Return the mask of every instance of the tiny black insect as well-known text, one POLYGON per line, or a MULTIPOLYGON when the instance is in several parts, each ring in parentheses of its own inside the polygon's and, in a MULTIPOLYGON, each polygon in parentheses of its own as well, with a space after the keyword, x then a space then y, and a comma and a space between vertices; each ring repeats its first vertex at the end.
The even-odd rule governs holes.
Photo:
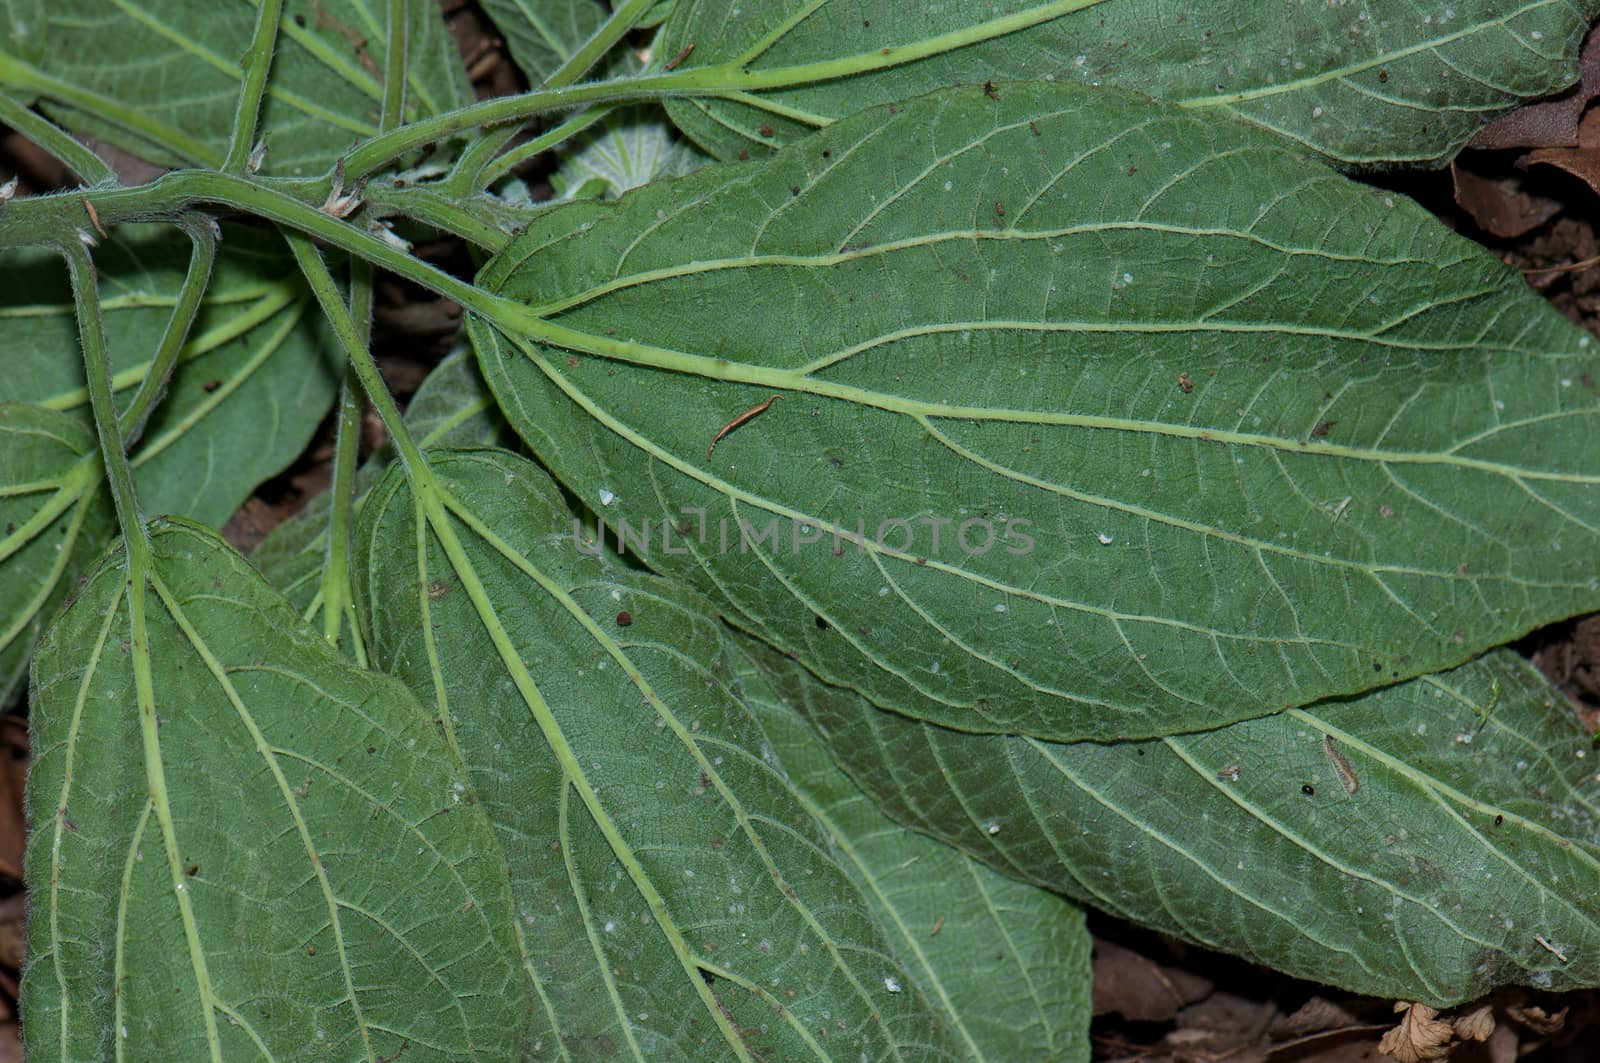
POLYGON ((1503 814, 1497 814, 1494 819, 1494 823, 1496 827, 1503 825, 1504 819, 1503 814))
POLYGON ((1310 784, 1306 784, 1302 786, 1301 791, 1305 796, 1314 796, 1315 792, 1314 786, 1310 784))

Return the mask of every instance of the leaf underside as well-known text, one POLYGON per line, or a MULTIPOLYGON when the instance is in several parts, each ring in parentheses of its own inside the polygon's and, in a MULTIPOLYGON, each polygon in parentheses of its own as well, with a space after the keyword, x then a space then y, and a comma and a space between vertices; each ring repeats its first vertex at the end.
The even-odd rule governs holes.
POLYGON ((375 661, 404 680, 448 722, 510 867, 540 1043, 580 1058, 611 1052, 649 1059, 957 1057, 948 1031, 897 960, 821 829, 794 794, 758 725, 736 696, 733 665, 718 624, 685 603, 671 585, 576 551, 561 496, 537 466, 502 451, 433 452, 433 471, 453 499, 447 520, 461 550, 446 554, 436 524, 418 525, 418 497, 392 472, 361 512, 358 572, 375 661))
POLYGON ((1501 650, 1467 666, 1352 699, 1231 725, 1215 731, 1140 743, 1064 745, 1017 737, 960 734, 876 710, 854 694, 818 683, 790 664, 779 684, 820 730, 830 751, 872 799, 903 824, 930 833, 1021 879, 1051 888, 1123 918, 1302 977, 1370 995, 1452 1005, 1509 983, 1559 991, 1600 982, 1600 908, 1593 886, 1600 869, 1600 782, 1591 743, 1560 695, 1527 661, 1501 650))
POLYGON ((146 1060, 387 1058, 510 1059, 517 1053, 526 1019, 516 997, 518 973, 505 871, 483 811, 462 798, 466 788, 425 713, 399 682, 349 666, 214 533, 186 523, 157 523, 146 628, 131 625, 125 554, 110 554, 40 644, 31 699, 35 759, 28 780, 30 935, 22 998, 29 1015, 29 1052, 43 1058, 112 1059, 146 1060), (157 717, 142 729, 130 654, 147 637, 157 717), (161 767, 158 777, 147 774, 147 755, 161 767))
POLYGON ((940 1010, 970 1060, 1089 1060, 1090 940, 1082 912, 1060 896, 1001 874, 957 850, 903 828, 886 817, 830 759, 823 745, 792 708, 814 695, 834 696, 815 683, 795 682, 797 667, 750 640, 743 644, 780 680, 781 701, 750 660, 738 660, 744 695, 806 807, 827 828, 841 862, 858 885, 912 976, 940 1010))
MULTIPOLYGON (((46 112, 73 131, 91 133, 155 163, 219 165, 226 151, 243 76, 240 59, 248 50, 256 19, 256 3, 217 4, 203 0, 0 0, 0 22, 9 30, 0 54, 0 85, 47 96, 46 112)), ((380 0, 287 0, 259 132, 268 145, 262 172, 289 176, 312 175, 331 166, 353 141, 376 133, 382 100, 388 6, 380 0)), ((433 4, 408 4, 408 118, 437 113, 465 105, 472 96, 453 41, 433 4)))
POLYGON ((1498 113, 1576 83, 1579 42, 1600 5, 1542 0, 1513 4, 1474 0, 1439 7, 1378 0, 1355 7, 1309 0, 1268 8, 1250 0, 1175 6, 1160 0, 1102 0, 1092 3, 1037 0, 1002 7, 982 0, 956 0, 935 5, 872 0, 849 4, 747 3, 735 19, 721 0, 683 0, 665 25, 655 50, 668 57, 693 43, 685 68, 734 62, 757 73, 858 54, 872 59, 884 48, 907 50, 942 34, 957 33, 1003 16, 1075 10, 1021 31, 884 70, 752 93, 753 102, 708 98, 672 99, 667 107, 675 122, 711 152, 724 159, 765 150, 872 104, 883 104, 959 84, 1038 79, 1093 86, 1120 86, 1199 110, 1235 115, 1351 167, 1445 162, 1498 113))
POLYGON ((956 90, 857 115, 758 164, 718 167, 625 196, 613 209, 587 203, 546 213, 483 273, 482 282, 545 313, 559 342, 647 364, 570 354, 472 324, 485 376, 514 428, 608 527, 608 542, 648 522, 648 564, 693 583, 738 625, 884 707, 963 730, 1025 733, 1051 739, 1142 737, 1207 728, 1438 669, 1600 601, 1592 560, 1600 546, 1600 457, 1585 442, 1598 414, 1595 348, 1497 261, 1404 200, 1359 186, 1238 123, 1113 91, 1021 84, 956 90), (721 426, 776 395, 777 401, 706 450, 721 426))
MULTIPOLYGON (((135 477, 146 512, 180 515, 220 528, 257 485, 284 469, 306 445, 335 395, 337 372, 306 309, 302 286, 283 275, 284 259, 258 233, 226 226, 216 270, 164 398, 131 455, 135 477)), ((18 691, 36 635, 74 581, 113 540, 115 524, 92 431, 70 290, 58 255, 31 249, 0 254, 7 285, 0 293, 0 311, 10 348, 7 373, 0 375, 0 403, 12 412, 0 434, 0 526, 0 704, 18 691), (48 439, 51 455, 36 452, 48 439)), ((173 308, 188 260, 187 240, 170 230, 132 225, 120 227, 96 255, 117 400, 124 409, 145 377, 173 308)))

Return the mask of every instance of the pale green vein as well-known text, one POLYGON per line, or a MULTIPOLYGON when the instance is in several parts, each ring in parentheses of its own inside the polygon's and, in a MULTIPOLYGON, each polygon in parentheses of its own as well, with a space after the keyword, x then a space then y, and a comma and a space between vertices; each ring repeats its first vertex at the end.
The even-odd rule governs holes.
MULTIPOLYGON (((443 550, 462 583, 497 652, 561 768, 578 792, 603 836, 663 930, 683 972, 726 1041, 740 1059, 755 1063, 699 973, 695 956, 676 925, 662 897, 627 844, 614 820, 604 809, 547 701, 534 681, 489 598, 488 592, 450 523, 450 515, 444 511, 448 496, 426 465, 407 464, 413 492, 418 496, 443 550)), ((477 532, 483 525, 462 516, 463 510, 451 510, 477 532)))
MULTIPOLYGON (((1240 240, 1278 254, 1373 267, 1407 266, 1432 270, 1446 269, 1469 260, 1440 263, 1437 259, 1411 256, 1382 257, 1285 244, 1257 233, 1227 228, 1132 220, 1093 222, 1047 229, 951 229, 864 245, 854 244, 847 240, 839 251, 821 254, 751 253, 747 255, 689 261, 682 264, 615 276, 612 280, 563 297, 532 304, 529 309, 535 316, 546 317, 581 306, 610 294, 668 280, 688 278, 722 271, 778 267, 821 269, 887 256, 896 252, 936 247, 947 243, 1014 242, 1022 244, 1113 232, 1128 232, 1175 236, 1185 239, 1211 237, 1240 240)), ((815 371, 828 363, 812 362, 803 371, 815 371)))
POLYGON ((151 582, 176 624, 210 673, 250 738, 255 752, 271 775, 307 857, 325 904, 348 1000, 369 1063, 377 1063, 377 1057, 355 984, 335 893, 292 788, 253 716, 234 686, 225 668, 212 652, 199 630, 192 624, 175 597, 153 572, 151 582))
POLYGON ((63 948, 59 922, 62 854, 61 849, 67 821, 67 811, 74 779, 74 771, 85 708, 92 683, 104 658, 104 651, 125 590, 120 587, 108 606, 96 640, 89 649, 69 720, 67 735, 59 754, 65 757, 62 781, 51 818, 52 830, 48 911, 53 969, 58 989, 60 1012, 60 1045, 63 1053, 67 1053, 71 1000, 63 967, 63 948))
POLYGON ((131 657, 147 787, 151 804, 160 830, 172 892, 178 908, 196 988, 196 995, 212 1063, 224 1063, 213 1003, 216 997, 197 920, 187 886, 170 798, 156 712, 148 622, 145 609, 148 586, 154 585, 161 596, 159 579, 154 571, 146 572, 138 561, 148 561, 148 541, 138 555, 127 536, 147 534, 142 524, 130 533, 125 527, 123 536, 129 545, 124 562, 129 571, 128 603, 131 634, 131 657))
POLYGON ((9 646, 35 618, 53 592, 72 560, 74 552, 88 512, 96 498, 91 494, 85 493, 80 498, 62 539, 56 546, 55 555, 48 572, 33 595, 16 610, 16 619, 7 627, 0 631, 0 649, 9 646))
MULTIPOLYGON (((1336 857, 1313 839, 1295 830, 1245 798, 1237 789, 1226 784, 1215 772, 1199 762, 1179 737, 1162 739, 1163 743, 1191 769, 1197 777, 1248 815, 1269 828, 1281 837, 1345 878, 1366 883, 1389 895, 1395 901, 1405 901, 1428 913, 1460 940, 1492 950, 1498 948, 1495 944, 1468 931, 1453 920, 1432 901, 1400 888, 1397 884, 1360 870, 1336 857)), ((1318 728, 1327 726, 1318 722, 1318 728)))
MULTIPOLYGON (((132 833, 126 853, 119 890, 114 938, 113 1011, 115 1059, 121 1063, 125 1054, 125 1038, 121 1034, 126 1028, 126 943, 128 923, 127 903, 131 896, 134 871, 142 856, 141 848, 150 817, 154 810, 154 802, 147 798, 132 833)), ((63 1050, 67 1044, 63 1037, 63 1050)))
MULTIPOLYGON (((1171 618, 1145 614, 1127 614, 1004 583, 934 558, 924 558, 877 543, 873 538, 864 537, 862 548, 910 564, 941 572, 1000 593, 1112 621, 1143 622, 1206 635, 1220 635, 1234 642, 1276 644, 1282 639, 1239 632, 1224 632, 1171 618)), ((535 353, 528 350, 529 357, 554 384, 598 422, 649 455, 735 501, 741 501, 766 512, 804 524, 827 525, 826 521, 750 492, 712 475, 654 444, 619 419, 602 410, 586 395, 579 391, 535 353)), ((1353 651, 1360 649, 1355 644, 1333 639, 1311 641, 1317 644, 1353 651)))
POLYGON ((1292 914, 1277 910, 1255 894, 1243 892, 1210 865, 1173 839, 1154 831, 1150 826, 1088 784, 1053 755, 1048 744, 1031 738, 1025 740, 1072 785, 1154 842, 1181 856, 1227 892, 1305 937, 1320 948, 1347 955, 1368 973, 1377 976, 1360 952, 1346 945, 1333 943, 1316 937, 1302 920, 1297 920, 1292 914))
MULTIPOLYGON (((1311 439, 1301 440, 1235 430, 1122 417, 936 402, 883 393, 812 377, 803 372, 751 365, 595 335, 547 321, 502 323, 531 360, 541 361, 526 343, 531 340, 600 357, 722 381, 836 399, 893 413, 980 422, 991 421, 1059 427, 1102 429, 1269 449, 1317 457, 1341 458, 1365 462, 1446 466, 1487 472, 1498 476, 1590 485, 1600 483, 1600 474, 1564 473, 1518 467, 1505 463, 1434 452, 1388 451, 1311 439)), ((1038 328, 1038 322, 974 322, 954 328, 1038 328)), ((1242 332, 1280 332, 1279 326, 1250 327, 1242 332)), ((1114 327, 1086 326, 1083 331, 1120 331, 1114 327)), ((1158 331, 1180 332, 1195 331, 1192 327, 1176 326, 1158 331)), ((1471 350, 1471 345, 1454 345, 1440 349, 1471 350)), ((1353 334, 1345 338, 1365 342, 1369 337, 1353 334)), ((922 331, 948 331, 940 325, 922 331)), ((1151 332, 1149 328, 1135 328, 1134 333, 1151 332)))
MULTIPOLYGON (((192 36, 167 25, 131 0, 111 0, 125 15, 142 24, 201 62, 242 85, 246 74, 236 61, 231 61, 201 46, 192 36)), ((320 105, 298 93, 269 83, 266 93, 274 99, 278 99, 309 117, 362 136, 371 136, 377 132, 376 127, 320 105)))
POLYGON ((1180 99, 1175 102, 1186 107, 1225 106, 1300 91, 1382 66, 1419 53, 1437 50, 1447 45, 1491 29, 1507 30, 1508 24, 1528 13, 1553 6, 1550 0, 1539 0, 1493 18, 1472 22, 1460 30, 1411 45, 1379 53, 1366 59, 1297 79, 1234 93, 1180 99))
MULTIPOLYGON (((752 824, 752 815, 702 751, 692 733, 605 630, 562 588, 485 525, 473 512, 447 493, 443 493, 444 504, 481 539, 554 599, 584 629, 638 689, 712 784, 738 823, 759 860, 777 886, 783 888, 786 878, 752 824)), ((874 1017, 882 1021, 872 997, 839 954, 839 946, 807 907, 789 898, 790 908, 832 955, 836 966, 874 1017)), ((599 819, 598 801, 589 810, 599 819)), ((588 787, 587 779, 578 778, 579 786, 588 787)), ((617 841, 625 845, 619 831, 617 841)))
POLYGON ((592 916, 587 896, 574 861, 574 845, 569 822, 569 795, 573 789, 570 778, 564 778, 560 786, 561 792, 558 805, 558 839, 571 893, 578 908, 579 919, 592 952, 596 970, 599 974, 612 1010, 633 1057, 642 1062, 645 1056, 638 1043, 624 1003, 621 998, 609 959, 597 933, 596 921, 592 916))

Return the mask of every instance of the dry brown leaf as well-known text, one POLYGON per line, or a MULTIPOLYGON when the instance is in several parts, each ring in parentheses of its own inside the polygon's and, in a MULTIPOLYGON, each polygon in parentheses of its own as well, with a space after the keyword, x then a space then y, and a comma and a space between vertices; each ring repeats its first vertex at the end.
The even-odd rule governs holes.
POLYGON ((1565 1007, 1551 1015, 1541 1007, 1534 1005, 1511 1005, 1506 1008, 1508 1016, 1537 1034, 1547 1036, 1555 1033, 1562 1029, 1569 1009, 1565 1007))
POLYGON ((1511 239, 1524 235, 1548 221, 1562 210, 1563 204, 1558 200, 1528 192, 1524 187, 1525 174, 1513 173, 1488 176, 1475 172, 1465 158, 1457 158, 1451 166, 1455 200, 1485 232, 1501 238, 1511 239))
POLYGON ((1438 1010, 1421 1003, 1396 1002, 1395 1011, 1405 1013, 1399 1025, 1384 1034, 1379 1046, 1381 1052, 1392 1057, 1399 1063, 1428 1063, 1448 1057, 1454 1037, 1454 1029, 1450 1022, 1438 1019, 1438 1010))
POLYGON ((1579 129, 1585 110, 1600 93, 1600 32, 1591 31, 1584 43, 1580 55, 1580 84, 1557 96, 1520 107, 1500 117, 1479 132, 1471 143, 1472 147, 1493 150, 1497 149, 1575 146, 1579 141, 1579 129))
POLYGON ((1275 1020, 1269 1031, 1275 1038, 1284 1039, 1359 1025, 1361 1021, 1346 1007, 1319 996, 1314 996, 1293 1013, 1275 1020))
POLYGON ((1492 1006, 1486 1005, 1466 1014, 1457 1016, 1450 1019, 1456 1037, 1461 1040, 1482 1042, 1487 1040, 1496 1028, 1492 1006))
POLYGON ((1131 950, 1108 941, 1096 939, 1093 959, 1093 1014, 1098 1015, 1116 1012, 1133 1021, 1171 1021, 1184 1006, 1206 998, 1214 988, 1209 981, 1177 968, 1164 967, 1131 950))

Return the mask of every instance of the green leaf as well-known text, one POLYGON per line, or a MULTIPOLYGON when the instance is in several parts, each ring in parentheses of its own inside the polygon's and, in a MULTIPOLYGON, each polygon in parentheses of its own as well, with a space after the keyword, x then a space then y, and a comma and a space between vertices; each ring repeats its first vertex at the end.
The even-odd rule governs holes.
POLYGON ((1289 974, 1367 994, 1449 1006, 1509 983, 1556 990, 1600 985, 1600 774, 1592 745, 1563 696, 1522 659, 1504 650, 1448 673, 1400 684, 1363 697, 1236 724, 1219 730, 1143 743, 1061 745, 1024 738, 959 734, 874 709, 857 696, 812 682, 803 706, 844 768, 885 810, 903 823, 949 841, 1010 874, 1183 939, 1244 956, 1289 974))
MULTIPOLYGON (((770 696, 770 688, 748 659, 735 658, 746 703, 755 714, 806 808, 828 831, 839 860, 865 896, 918 985, 938 1004, 969 1059, 1007 1063, 1018 1060, 1089 1060, 1091 940, 1081 911, 1054 893, 1003 876, 970 857, 893 823, 832 763, 817 737, 789 706, 770 696)), ((808 678, 798 666, 756 643, 749 644, 791 705, 839 696, 808 678)))
MULTIPOLYGON (((0 53, 0 83, 46 99, 46 112, 72 130, 92 133, 155 163, 219 165, 226 151, 243 76, 241 61, 251 42, 259 2, 219 5, 181 0, 60 0, 45 4, 0 0, 0 21, 10 29, 0 53)), ((293 176, 324 171, 357 139, 377 133, 387 38, 387 5, 377 0, 287 0, 259 132, 268 145, 262 172, 293 176)), ((433 4, 409 3, 408 10, 407 117, 432 115, 470 103, 471 92, 454 43, 433 4)))
POLYGON ((597 0, 483 0, 482 7, 505 39, 513 60, 531 85, 538 86, 584 43, 606 20, 606 11, 597 0))
POLYGON ((595 195, 611 198, 660 178, 683 176, 705 165, 710 160, 691 144, 680 138, 655 108, 628 108, 610 112, 597 130, 583 134, 566 149, 561 165, 551 179, 558 198, 567 199, 595 195))
POLYGON ((748 0, 732 19, 723 0, 680 0, 663 29, 655 51, 670 56, 691 43, 695 49, 681 69, 727 64, 760 77, 817 63, 797 84, 740 94, 736 99, 685 98, 668 101, 671 117, 709 151, 725 159, 780 144, 869 105, 904 99, 955 84, 1028 79, 1124 87, 1197 109, 1237 115, 1347 165, 1444 162, 1497 114, 1576 83, 1579 43, 1600 6, 1589 0, 1572 4, 1541 0, 1513 6, 1478 0, 1431 7, 1395 0, 1373 0, 1358 7, 1301 0, 1269 12, 1251 0, 1177 6, 1158 0, 1031 0, 1002 9, 988 0, 954 0, 936 5, 909 5, 893 0, 867 0, 849 5, 748 0), (1006 25, 1027 27, 993 36, 1006 25))
MULTIPOLYGON (((337 369, 304 311, 305 293, 261 235, 229 227, 216 271, 163 403, 152 416, 132 459, 145 511, 178 514, 219 527, 257 486, 286 467, 308 442, 335 395, 337 369)), ((0 403, 26 403, 48 408, 21 415, 30 427, 26 438, 0 432, 0 464, 30 490, 0 500, 7 513, 0 529, 0 586, 20 593, 0 593, 0 704, 15 691, 35 635, 69 585, 107 545, 115 529, 108 500, 103 497, 70 289, 58 255, 43 249, 0 252, 0 267, 9 282, 0 294, 0 311, 10 348, 7 373, 0 375, 0 403), (54 513, 49 527, 29 525, 29 518, 54 513), (42 417, 52 424, 43 438, 34 434, 42 417), (32 449, 54 439, 49 456, 32 449)), ((144 378, 173 308, 188 262, 188 242, 170 229, 125 225, 97 253, 116 389, 124 407, 144 378)))
MULTIPOLYGON (((451 354, 427 376, 412 397, 406 412, 406 424, 423 446, 515 445, 516 439, 499 414, 469 352, 462 348, 451 354)), ((271 585, 284 594, 308 622, 319 612, 318 582, 327 554, 330 519, 329 496, 325 493, 314 497, 302 511, 277 526, 251 553, 251 561, 271 585)), ((393 456, 388 443, 357 472, 358 503, 381 476, 393 456)))
POLYGON ((28 659, 48 617, 67 594, 76 569, 111 539, 116 520, 108 499, 95 490, 102 475, 93 433, 78 420, 64 413, 17 404, 0 404, 0 707, 8 704, 26 678, 28 659))
POLYGON ((520 1046, 527 1013, 512 927, 511 899, 490 828, 421 707, 398 682, 350 667, 209 530, 175 522, 157 524, 145 624, 131 618, 126 555, 110 554, 42 643, 35 663, 32 708, 35 759, 28 779, 30 939, 23 989, 29 1058, 150 1060, 323 1059, 507 1060, 520 1046), (157 717, 141 720, 131 653, 148 652, 157 717))
POLYGON ((1600 416, 1595 346, 1501 264, 1408 201, 1355 184, 1241 124, 1116 92, 1032 83, 1003 85, 998 101, 973 86, 859 114, 757 165, 716 167, 603 204, 548 211, 482 273, 482 282, 545 315, 515 337, 472 324, 486 378, 513 426, 566 485, 606 521, 608 543, 648 527, 647 562, 696 585, 733 622, 882 706, 961 729, 1023 733, 1054 739, 1148 737, 1210 727, 1448 667, 1540 624, 1600 605, 1600 453, 1585 442, 1600 416), (719 428, 753 413, 709 453, 719 428))
POLYGON ((777 766, 754 718, 739 701, 721 627, 670 585, 581 552, 555 485, 530 462, 501 451, 435 452, 416 494, 396 469, 370 496, 361 514, 357 570, 372 656, 435 707, 470 771, 474 791, 496 826, 511 872, 530 976, 539 993, 539 1041, 581 1057, 610 1054, 691 1060, 794 1058, 955 1058, 932 1011, 888 949, 871 914, 777 766))

